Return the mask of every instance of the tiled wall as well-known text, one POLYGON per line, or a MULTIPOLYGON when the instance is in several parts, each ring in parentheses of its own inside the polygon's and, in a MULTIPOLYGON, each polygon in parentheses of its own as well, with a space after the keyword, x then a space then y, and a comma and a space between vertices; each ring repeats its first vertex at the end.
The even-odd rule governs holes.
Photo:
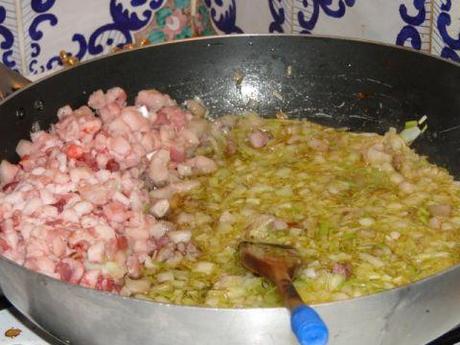
POLYGON ((1 41, 0 46, 1 61, 10 68, 17 70, 21 70, 21 59, 20 46, 18 37, 21 36, 18 32, 18 25, 16 11, 16 4, 14 0, 2 0, 0 3, 0 37, 1 41))
POLYGON ((460 0, 0 0, 0 61, 28 76, 40 75, 59 67, 59 50, 65 50, 83 60, 112 51, 115 46, 146 38, 154 42, 189 37, 196 35, 218 33, 263 33, 268 32, 326 34, 374 40, 392 44, 398 44, 433 53, 460 62, 460 0))

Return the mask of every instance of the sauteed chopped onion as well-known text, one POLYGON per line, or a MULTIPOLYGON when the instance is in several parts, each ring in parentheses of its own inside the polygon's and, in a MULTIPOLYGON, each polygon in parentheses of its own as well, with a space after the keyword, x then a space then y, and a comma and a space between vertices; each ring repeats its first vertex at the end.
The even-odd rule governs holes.
MULTIPOLYGON (((304 260, 302 267, 296 275, 295 284, 306 303, 317 303, 351 298, 377 292, 410 283, 460 262, 459 241, 460 189, 445 170, 431 164, 408 147, 406 143, 416 139, 407 131, 425 121, 412 122, 399 136, 393 128, 383 136, 345 132, 320 126, 307 121, 263 119, 252 116, 232 120, 232 126, 225 137, 237 146, 232 155, 225 151, 225 140, 218 136, 212 152, 206 152, 218 162, 218 169, 213 175, 200 177, 200 187, 181 196, 180 207, 176 208, 169 218, 192 232, 192 239, 201 252, 199 260, 215 263, 210 270, 196 270, 197 263, 183 261, 176 266, 163 265, 159 271, 180 272, 183 276, 167 282, 165 286, 152 288, 148 294, 152 299, 189 304, 202 304, 221 307, 244 306, 275 306, 281 304, 273 285, 241 269, 235 249, 240 240, 249 239, 294 245, 304 260), (249 140, 254 128, 268 134, 271 138, 264 147, 255 149, 249 140)), ((146 268, 145 274, 153 279, 157 273, 146 268)))

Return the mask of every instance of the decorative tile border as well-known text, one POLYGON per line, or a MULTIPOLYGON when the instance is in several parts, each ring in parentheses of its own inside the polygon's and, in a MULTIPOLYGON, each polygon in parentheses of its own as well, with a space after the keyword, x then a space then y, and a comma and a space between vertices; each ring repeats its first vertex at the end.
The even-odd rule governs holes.
MULTIPOLYGON (((292 0, 292 9, 294 20, 293 31, 297 33, 305 33, 309 34, 314 32, 317 27, 320 16, 326 16, 335 19, 342 19, 346 14, 347 10, 356 4, 356 0, 340 0, 336 3, 326 0, 312 0, 308 1, 298 0, 292 0)), ((317 32, 322 28, 318 27, 317 32)))
POLYGON ((407 5, 402 3, 399 7, 399 14, 405 25, 401 29, 396 39, 396 45, 407 46, 419 50, 430 51, 431 47, 432 18, 432 3, 428 0, 416 0, 411 4, 407 5))
POLYGON ((437 55, 460 63, 460 6, 459 1, 453 0, 435 0, 433 6, 434 17, 436 18, 434 25, 433 36, 433 41, 432 52, 437 55), (454 8, 454 2, 456 6, 454 8))
POLYGON ((60 63, 59 52, 63 49, 82 60, 111 52, 114 47, 147 38, 154 43, 174 39, 217 33, 221 34, 250 33, 280 33, 325 34, 366 39, 405 46, 429 52, 456 61, 460 61, 460 0, 249 0, 81 0, 77 1, 59 0, 2 0, 0 4, 0 61, 28 76, 41 75, 58 67, 60 63))
POLYGON ((268 4, 272 20, 269 25, 268 30, 271 33, 281 33, 290 32, 292 29, 292 11, 289 10, 290 4, 290 0, 268 0, 268 4))
POLYGON ((21 64, 21 57, 18 38, 18 33, 16 3, 14 0, 4 0, 0 2, 0 39, 2 40, 0 44, 0 50, 1 62, 10 68, 19 71, 21 64))

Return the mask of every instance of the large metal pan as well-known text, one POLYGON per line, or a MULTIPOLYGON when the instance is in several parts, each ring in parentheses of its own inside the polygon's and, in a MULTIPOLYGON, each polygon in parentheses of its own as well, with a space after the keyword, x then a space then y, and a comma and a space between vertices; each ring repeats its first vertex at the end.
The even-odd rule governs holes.
MULTIPOLYGON (((117 85, 126 89, 131 97, 140 89, 153 87, 170 94, 180 101, 195 96, 201 97, 214 115, 252 110, 269 115, 281 110, 293 117, 305 117, 324 124, 383 133, 390 126, 400 127, 406 121, 427 114, 429 130, 415 145, 418 151, 429 156, 431 161, 446 167, 456 176, 460 176, 460 98, 457 93, 460 82, 460 68, 448 62, 404 49, 363 42, 342 40, 324 37, 276 36, 267 35, 210 38, 169 44, 127 52, 94 61, 60 73, 23 89, 7 99, 0 107, 0 158, 15 159, 14 149, 17 141, 28 135, 32 125, 36 120, 43 129, 55 120, 56 109, 66 103, 76 106, 85 102, 90 92, 99 88, 105 89, 117 85), (235 83, 235 73, 244 76, 242 83, 235 83)), ((222 309, 176 306, 126 298, 67 284, 27 270, 5 259, 0 259, 1 288, 9 300, 24 314, 54 335, 73 344, 121 345, 130 344, 225 344, 229 345, 258 344, 271 345, 296 344, 289 328, 288 312, 281 308, 257 309, 222 309)), ((366 297, 315 306, 329 327, 331 344, 388 344, 421 345, 433 339, 460 323, 460 265, 411 285, 366 297)))

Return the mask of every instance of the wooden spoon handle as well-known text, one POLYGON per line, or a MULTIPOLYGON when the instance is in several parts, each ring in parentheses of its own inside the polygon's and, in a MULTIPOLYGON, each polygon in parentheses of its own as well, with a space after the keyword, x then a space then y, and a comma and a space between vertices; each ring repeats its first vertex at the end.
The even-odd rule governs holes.
POLYGON ((327 345, 329 336, 327 327, 319 315, 309 306, 305 305, 293 284, 289 276, 285 274, 282 278, 274 280, 278 289, 284 300, 285 304, 289 309, 291 313, 291 327, 300 345, 327 345))
POLYGON ((276 280, 276 284, 279 291, 284 300, 286 306, 291 310, 292 310, 299 306, 304 304, 304 303, 293 284, 292 280, 287 276, 276 280))

